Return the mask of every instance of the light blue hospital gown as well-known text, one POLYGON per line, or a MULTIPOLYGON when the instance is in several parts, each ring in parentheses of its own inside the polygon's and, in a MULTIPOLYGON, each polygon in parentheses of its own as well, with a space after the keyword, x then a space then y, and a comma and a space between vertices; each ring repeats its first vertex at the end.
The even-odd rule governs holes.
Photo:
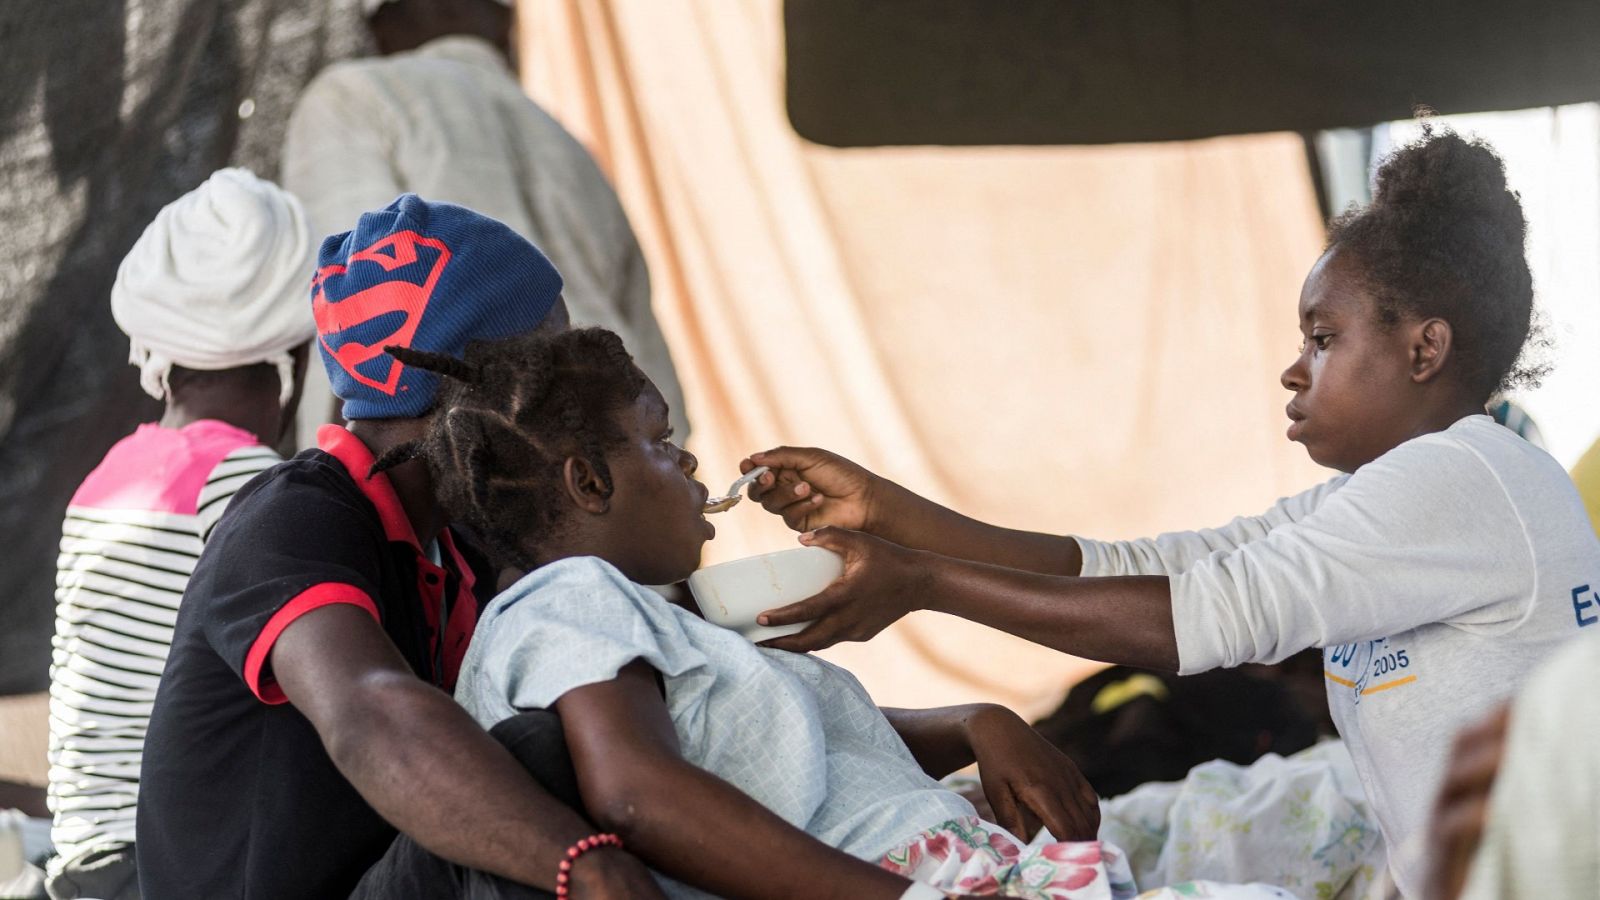
MULTIPOLYGON (((629 662, 641 658, 663 675, 667 707, 685 759, 734 785, 797 828, 856 857, 874 862, 901 844, 952 819, 976 816, 972 805, 925 774, 859 682, 849 672, 815 657, 761 648, 670 603, 597 558, 569 558, 535 570, 497 597, 483 613, 458 681, 456 699, 486 728, 523 710, 552 707, 557 699, 574 688, 610 680, 629 662)), ((683 885, 663 884, 676 898, 705 896, 683 885)))

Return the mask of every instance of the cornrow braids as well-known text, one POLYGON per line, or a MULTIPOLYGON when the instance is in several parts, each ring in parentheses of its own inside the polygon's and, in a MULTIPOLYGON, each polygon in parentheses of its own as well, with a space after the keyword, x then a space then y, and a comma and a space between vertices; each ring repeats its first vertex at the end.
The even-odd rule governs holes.
POLYGON ((417 458, 421 454, 422 441, 407 441, 392 447, 376 459, 369 470, 368 477, 381 473, 417 458))
POLYGON ((1404 317, 1440 317, 1451 323, 1463 385, 1486 399, 1498 390, 1537 383, 1545 367, 1521 358, 1532 334, 1539 347, 1533 313, 1533 283, 1525 252, 1526 224, 1518 195, 1509 189, 1502 161, 1486 143, 1427 125, 1420 140, 1400 147, 1386 159, 1378 171, 1373 202, 1367 207, 1349 211, 1331 223, 1327 245, 1353 253, 1377 302, 1380 322, 1392 327, 1404 317))
POLYGON ((418 457, 428 466, 438 498, 449 515, 479 536, 496 565, 531 568, 530 548, 557 531, 564 521, 563 468, 568 456, 579 455, 592 465, 608 492, 614 489, 606 454, 626 439, 615 414, 638 399, 648 383, 616 335, 603 329, 588 328, 550 334, 538 333, 498 341, 470 343, 462 359, 399 348, 385 348, 402 363, 438 374, 443 378, 427 433, 416 445, 397 445, 374 465, 375 471, 418 457))
POLYGON ((464 360, 458 359, 447 354, 418 350, 397 345, 384 346, 384 351, 404 364, 413 366, 464 382, 475 382, 480 376, 478 370, 464 360))

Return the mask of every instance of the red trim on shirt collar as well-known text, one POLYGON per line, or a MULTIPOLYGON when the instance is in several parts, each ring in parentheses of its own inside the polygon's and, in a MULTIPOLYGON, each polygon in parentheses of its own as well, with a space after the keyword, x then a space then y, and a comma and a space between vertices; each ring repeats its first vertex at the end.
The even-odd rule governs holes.
POLYGON ((377 510, 388 540, 409 543, 420 552, 420 543, 388 476, 384 473, 368 476, 376 457, 362 440, 342 426, 328 423, 320 427, 317 433, 318 447, 338 460, 377 510))
MULTIPOLYGON (((329 424, 318 429, 318 447, 338 460, 377 510, 388 541, 408 543, 416 554, 420 591, 435 651, 440 641, 444 642, 444 672, 436 674, 445 690, 453 690, 457 674, 475 628, 478 612, 474 591, 476 573, 459 551, 449 528, 442 529, 437 536, 441 562, 447 567, 436 566, 425 556, 390 480, 385 473, 367 477, 375 458, 363 441, 343 427, 329 424), (439 581, 452 565, 458 578, 456 597, 448 606, 448 621, 438 622, 439 595, 446 583, 439 581)), ((258 654, 263 661, 277 635, 275 631, 258 654)), ((268 702, 281 702, 263 692, 257 694, 268 702)))
POLYGON ((460 580, 459 595, 468 597, 472 595, 476 577, 473 569, 457 549, 452 535, 448 527, 440 531, 437 539, 441 549, 441 560, 449 559, 454 561, 454 568, 460 580))

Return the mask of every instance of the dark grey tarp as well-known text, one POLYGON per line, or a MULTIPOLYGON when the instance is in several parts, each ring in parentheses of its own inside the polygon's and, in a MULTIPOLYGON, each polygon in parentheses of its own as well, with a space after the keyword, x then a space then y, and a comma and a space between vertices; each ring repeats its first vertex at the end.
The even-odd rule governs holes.
POLYGON ((238 164, 274 178, 284 125, 300 89, 329 60, 364 52, 368 38, 352 0, 9 0, 0 5, 0 219, 9 231, 0 245, 0 566, 0 695, 45 687, 53 622, 54 565, 64 507, 77 484, 116 440, 159 410, 139 389, 136 372, 126 364, 127 342, 110 319, 108 295, 119 261, 160 207, 201 183, 215 168, 238 164))
POLYGON ((1406 118, 1419 102, 1446 113, 1525 108, 1600 99, 1600 2, 1593 0, 1244 0, 785 0, 788 116, 803 138, 836 146, 931 144, 1083 144, 1184 139, 1267 131, 1312 131, 1406 118))

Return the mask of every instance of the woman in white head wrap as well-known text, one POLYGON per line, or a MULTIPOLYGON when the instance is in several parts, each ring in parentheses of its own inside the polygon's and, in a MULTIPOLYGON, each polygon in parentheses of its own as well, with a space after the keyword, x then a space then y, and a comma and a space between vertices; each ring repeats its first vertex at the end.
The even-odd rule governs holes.
POLYGON ((290 420, 314 325, 308 291, 316 252, 301 204, 288 193, 242 169, 225 169, 160 211, 120 266, 111 299, 115 321, 128 334, 144 388, 167 405, 161 422, 145 424, 114 446, 78 489, 67 510, 58 572, 56 653, 52 667, 49 795, 56 857, 48 866, 50 895, 124 900, 138 896, 134 831, 144 735, 184 587, 204 541, 238 489, 280 459, 266 443, 278 440, 290 420))
POLYGON ((219 169, 200 187, 163 208, 120 265, 111 296, 113 317, 131 341, 130 361, 141 368, 141 384, 157 400, 169 396, 169 373, 174 364, 193 370, 213 371, 269 362, 278 368, 281 406, 287 406, 293 392, 294 366, 290 352, 315 336, 308 291, 317 249, 300 202, 287 192, 242 168, 219 169))

